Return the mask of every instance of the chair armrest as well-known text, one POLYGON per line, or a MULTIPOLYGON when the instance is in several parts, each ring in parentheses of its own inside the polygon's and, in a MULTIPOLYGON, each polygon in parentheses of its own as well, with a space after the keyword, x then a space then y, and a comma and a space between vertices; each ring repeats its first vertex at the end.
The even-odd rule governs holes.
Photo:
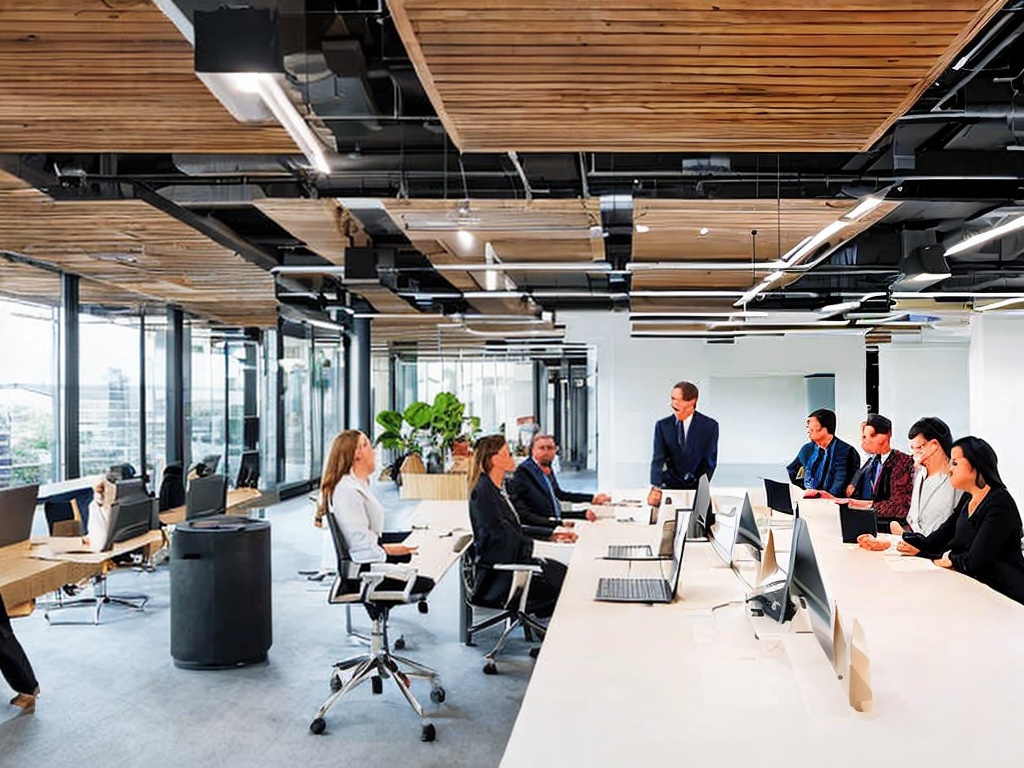
POLYGON ((496 564, 488 566, 494 570, 518 572, 521 573, 541 573, 542 569, 539 565, 533 564, 496 564))
POLYGON ((509 594, 505 602, 506 607, 512 602, 518 591, 519 597, 519 611, 525 614, 532 577, 536 574, 542 574, 541 566, 534 564, 503 564, 487 566, 496 571, 504 571, 511 572, 512 576, 509 594))
POLYGON ((377 598, 394 600, 398 599, 406 603, 410 602, 412 590, 416 582, 418 573, 417 569, 386 563, 373 563, 368 571, 364 571, 360 575, 366 589, 365 596, 368 601, 377 598), (377 590, 386 579, 390 579, 402 582, 404 586, 399 590, 382 590, 379 594, 377 590))

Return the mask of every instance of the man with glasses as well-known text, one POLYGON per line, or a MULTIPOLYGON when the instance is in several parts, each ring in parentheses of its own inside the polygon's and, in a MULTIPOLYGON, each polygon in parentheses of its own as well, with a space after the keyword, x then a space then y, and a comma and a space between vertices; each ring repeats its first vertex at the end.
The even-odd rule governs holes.
POLYGON ((562 511, 561 502, 604 504, 610 502, 610 496, 600 493, 593 495, 569 492, 561 488, 551 466, 558 451, 554 438, 549 434, 536 433, 531 440, 531 456, 519 465, 507 483, 507 491, 523 525, 553 528, 563 524, 566 518, 596 520, 596 514, 588 508, 585 512, 562 511))

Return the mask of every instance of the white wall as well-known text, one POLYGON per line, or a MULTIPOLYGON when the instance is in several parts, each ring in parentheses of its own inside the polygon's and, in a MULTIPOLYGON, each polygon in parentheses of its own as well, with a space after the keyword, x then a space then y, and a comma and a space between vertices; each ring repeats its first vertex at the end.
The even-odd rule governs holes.
POLYGON ((1020 507, 1024 510, 1024 409, 1021 394, 1024 382, 1024 317, 1017 313, 999 315, 973 315, 971 326, 971 343, 969 363, 970 393, 970 433, 987 440, 993 447, 999 459, 1000 474, 1020 507))
MULTIPOLYGON (((598 486, 602 489, 646 486, 648 481, 654 422, 670 413, 669 394, 671 386, 680 379, 690 379, 702 389, 698 410, 716 417, 713 377, 733 377, 835 373, 838 434, 845 440, 859 446, 859 426, 865 411, 865 356, 862 336, 797 336, 785 338, 748 338, 731 345, 709 345, 699 340, 673 339, 630 339, 628 316, 624 313, 561 313, 558 320, 566 324, 568 339, 593 345, 596 353, 598 400, 598 486)), ((756 439, 765 456, 780 461, 779 471, 795 455, 800 443, 793 444, 792 436, 780 436, 766 431, 759 422, 750 424, 746 440, 756 439)), ((733 435, 721 435, 720 464, 743 462, 744 456, 729 456, 725 448, 736 441, 733 435)), ((806 414, 797 415, 799 427, 806 414)))
POLYGON ((912 424, 922 416, 938 416, 949 425, 954 438, 969 434, 971 428, 970 377, 969 373, 970 337, 966 334, 958 338, 929 340, 928 334, 921 343, 893 343, 879 348, 879 411, 892 420, 894 427, 893 445, 906 452, 906 434, 912 424))

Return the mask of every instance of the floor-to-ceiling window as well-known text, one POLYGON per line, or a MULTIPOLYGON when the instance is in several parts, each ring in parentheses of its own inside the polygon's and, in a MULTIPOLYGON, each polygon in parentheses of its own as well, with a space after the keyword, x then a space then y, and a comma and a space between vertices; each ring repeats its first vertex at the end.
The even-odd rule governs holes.
POLYGON ((167 402, 166 361, 167 319, 165 310, 160 308, 148 310, 145 315, 145 331, 144 335, 145 351, 143 362, 145 377, 144 391, 146 424, 145 441, 145 460, 147 472, 156 484, 160 482, 162 470, 166 462, 167 402))
POLYGON ((282 336, 283 352, 279 363, 283 394, 284 458, 284 483, 306 482, 319 472, 319 467, 313 468, 313 441, 311 376, 312 372, 310 339, 286 334, 282 336))
MULTIPOLYGON (((0 487, 54 481, 60 477, 59 445, 58 350, 58 313, 56 307, 8 299, 0 295, 0 487)), ((37 281, 50 284, 51 296, 60 296, 59 275, 38 271, 37 281)))
POLYGON ((316 472, 320 472, 334 436, 345 428, 345 407, 346 386, 343 345, 340 339, 325 339, 319 338, 314 340, 314 404, 314 419, 318 424, 318 428, 313 431, 317 438, 314 442, 313 449, 312 465, 316 472))
POLYGON ((79 320, 79 350, 80 412, 79 433, 81 472, 85 475, 101 473, 114 464, 130 464, 141 473, 140 416, 140 325, 138 315, 120 315, 83 305, 79 320))
POLYGON ((189 335, 189 370, 190 394, 186 409, 186 435, 189 442, 191 463, 203 461, 209 464, 216 458, 218 472, 227 447, 226 421, 227 405, 226 381, 227 369, 223 341, 215 341, 210 329, 192 324, 189 335))

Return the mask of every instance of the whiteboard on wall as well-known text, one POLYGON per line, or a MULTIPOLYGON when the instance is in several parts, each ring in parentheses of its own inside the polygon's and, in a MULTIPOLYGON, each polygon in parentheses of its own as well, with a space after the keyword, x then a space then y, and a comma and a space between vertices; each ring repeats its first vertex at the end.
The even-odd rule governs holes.
POLYGON ((784 466, 791 461, 807 438, 804 423, 806 415, 803 375, 755 375, 751 376, 711 376, 706 399, 702 393, 699 410, 717 420, 720 426, 719 464, 777 464, 784 466))

